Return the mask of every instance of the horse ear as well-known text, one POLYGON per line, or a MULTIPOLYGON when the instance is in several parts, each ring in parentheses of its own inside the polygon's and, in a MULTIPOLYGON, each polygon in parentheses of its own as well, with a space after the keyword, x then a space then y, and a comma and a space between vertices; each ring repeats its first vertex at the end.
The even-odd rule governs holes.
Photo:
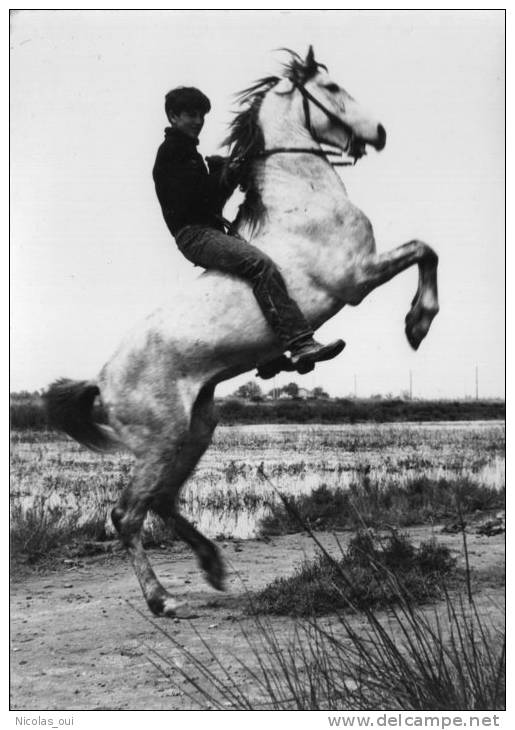
POLYGON ((308 50, 304 64, 308 72, 316 71, 317 65, 315 60, 313 47, 314 46, 310 45, 308 50))

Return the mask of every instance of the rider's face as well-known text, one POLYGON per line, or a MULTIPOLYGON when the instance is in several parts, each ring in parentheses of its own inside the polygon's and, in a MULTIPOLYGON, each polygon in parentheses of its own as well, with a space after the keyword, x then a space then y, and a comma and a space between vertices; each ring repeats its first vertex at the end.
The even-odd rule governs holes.
POLYGON ((171 114, 171 122, 173 127, 195 140, 199 135, 203 127, 205 114, 198 110, 185 110, 177 114, 171 114))

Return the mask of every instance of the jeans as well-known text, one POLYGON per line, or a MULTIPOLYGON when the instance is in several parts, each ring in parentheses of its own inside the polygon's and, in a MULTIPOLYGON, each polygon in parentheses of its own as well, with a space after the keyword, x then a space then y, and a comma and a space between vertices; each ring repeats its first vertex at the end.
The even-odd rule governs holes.
POLYGON ((313 332, 295 301, 289 296, 285 282, 276 265, 265 253, 242 239, 228 235, 215 229, 199 225, 189 225, 181 229, 175 237, 179 249, 185 257, 196 265, 208 269, 212 269, 232 274, 249 282, 252 286, 255 297, 267 322, 286 350, 296 343, 312 338, 313 332))

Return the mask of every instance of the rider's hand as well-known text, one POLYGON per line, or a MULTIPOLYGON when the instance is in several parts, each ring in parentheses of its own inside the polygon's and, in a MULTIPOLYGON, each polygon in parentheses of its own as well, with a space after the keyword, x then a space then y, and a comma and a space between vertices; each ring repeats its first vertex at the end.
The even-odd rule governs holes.
POLYGON ((212 156, 208 156, 205 158, 208 166, 209 172, 213 173, 214 172, 219 172, 226 162, 227 158, 219 155, 214 155, 212 156))

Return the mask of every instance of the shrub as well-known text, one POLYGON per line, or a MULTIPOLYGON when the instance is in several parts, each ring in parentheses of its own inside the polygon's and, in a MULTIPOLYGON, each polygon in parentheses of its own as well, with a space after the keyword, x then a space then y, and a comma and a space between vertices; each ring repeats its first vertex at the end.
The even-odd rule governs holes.
POLYGON ((451 575, 455 567, 455 561, 450 554, 449 549, 432 541, 426 542, 416 549, 406 536, 393 531, 386 539, 381 539, 368 532, 358 531, 340 560, 336 560, 326 554, 321 554, 313 561, 305 562, 291 578, 277 578, 267 587, 252 597, 250 610, 255 612, 298 616, 318 615, 350 607, 358 609, 387 606, 397 602, 400 589, 418 603, 442 595, 442 579, 451 575))

